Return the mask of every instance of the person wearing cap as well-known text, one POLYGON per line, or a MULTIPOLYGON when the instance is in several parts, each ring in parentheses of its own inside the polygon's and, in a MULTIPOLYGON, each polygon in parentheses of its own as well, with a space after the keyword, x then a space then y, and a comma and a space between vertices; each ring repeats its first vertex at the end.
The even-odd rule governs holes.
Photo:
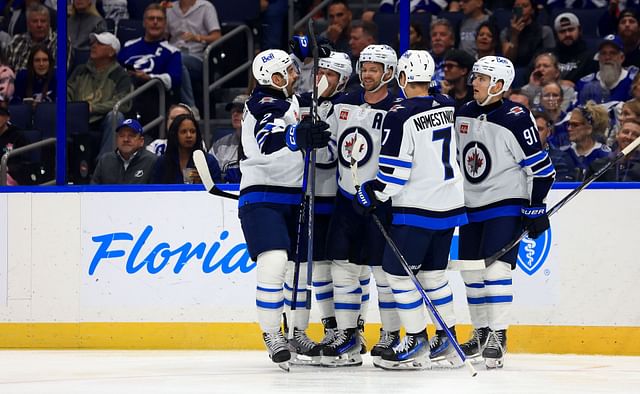
POLYGON ((102 33, 107 30, 106 22, 98 12, 95 5, 94 0, 74 0, 69 8, 68 29, 67 29, 73 49, 84 50, 90 49, 90 33, 102 33))
MULTIPOLYGON (((19 148, 28 144, 29 142, 23 132, 10 122, 10 114, 8 108, 8 97, 0 96, 0 157, 12 150, 19 148)), ((26 174, 24 165, 26 164, 24 155, 10 158, 8 165, 7 184, 12 185, 29 183, 26 174)))
MULTIPOLYGON (((67 101, 85 101, 89 103, 90 119, 90 128, 101 132, 99 156, 114 149, 113 116, 119 121, 125 118, 121 112, 114 114, 112 110, 115 103, 133 90, 132 84, 129 75, 116 61, 116 56, 120 49, 120 43, 114 35, 108 32, 90 34, 91 48, 89 61, 76 67, 69 78, 67 85, 67 101)), ((119 108, 126 113, 130 108, 130 102, 126 102, 119 108)))
POLYGON ((245 103, 250 96, 242 94, 235 97, 232 102, 228 103, 225 108, 231 113, 231 120, 234 131, 214 142, 209 152, 217 159, 222 172, 223 181, 227 183, 240 183, 241 175, 239 165, 241 154, 240 143, 242 127, 242 117, 245 103))
POLYGON ((473 100, 473 88, 469 85, 467 81, 475 60, 470 54, 462 50, 456 49, 451 49, 445 54, 443 68, 444 66, 444 79, 442 82, 442 93, 447 94, 454 99, 454 107, 457 109, 469 101, 473 100))
POLYGON ((617 27, 617 32, 623 43, 624 47, 625 61, 622 63, 625 68, 633 65, 637 66, 640 65, 640 35, 639 12, 630 9, 622 12, 619 17, 617 27))
POLYGON ((631 97, 631 87, 633 79, 638 73, 638 67, 632 66, 625 68, 622 65, 625 59, 624 50, 624 46, 620 38, 615 35, 608 35, 600 43, 597 55, 599 66, 599 71, 588 75, 580 79, 576 85, 576 90, 578 93, 578 104, 584 104, 591 99, 599 104, 620 101, 628 101, 631 97))
POLYGON ((580 78, 592 72, 597 71, 595 62, 593 62, 593 50, 588 49, 586 41, 583 38, 580 22, 576 15, 570 12, 566 12, 558 15, 554 21, 554 28, 556 36, 556 47, 552 52, 556 57, 558 61, 558 67, 560 71, 560 79, 572 81, 574 84, 580 78))
POLYGON ((99 160, 91 180, 91 184, 146 184, 150 181, 157 158, 157 156, 143 148, 144 144, 143 129, 140 123, 134 119, 126 119, 119 123, 115 131, 116 149, 103 155, 99 160))

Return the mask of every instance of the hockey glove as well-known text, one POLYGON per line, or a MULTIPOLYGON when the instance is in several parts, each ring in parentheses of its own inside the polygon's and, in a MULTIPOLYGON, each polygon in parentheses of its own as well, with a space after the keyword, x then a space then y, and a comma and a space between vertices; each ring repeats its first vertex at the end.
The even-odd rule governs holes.
POLYGON ((352 201, 353 207, 356 213, 362 216, 367 216, 372 213, 380 202, 376 197, 374 188, 372 182, 374 181, 369 181, 362 184, 358 190, 352 201))
POLYGON ((536 239, 551 227, 549 221, 547 214, 545 205, 540 205, 538 206, 533 206, 523 207, 521 211, 523 218, 523 228, 528 231, 528 237, 532 239, 536 239))
MULTIPOLYGON (((312 58, 312 44, 307 36, 293 36, 289 43, 289 47, 291 52, 299 59, 303 61, 307 58, 312 58)), ((325 45, 318 45, 318 54, 320 58, 329 57, 331 50, 331 48, 325 45)))
POLYGON ((330 125, 323 121, 318 121, 314 124, 310 118, 306 118, 296 125, 288 126, 285 131, 285 138, 287 146, 293 151, 296 151, 300 149, 307 150, 324 147, 327 146, 331 136, 331 134, 328 130, 330 125))

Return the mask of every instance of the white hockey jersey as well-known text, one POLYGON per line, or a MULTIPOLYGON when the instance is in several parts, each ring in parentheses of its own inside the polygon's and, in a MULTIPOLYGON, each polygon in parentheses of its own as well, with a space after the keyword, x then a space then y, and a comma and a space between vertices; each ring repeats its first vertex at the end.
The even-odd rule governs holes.
POLYGON ((463 178, 456 160, 457 145, 453 130, 454 112, 454 101, 446 95, 437 95, 407 99, 392 107, 385 118, 383 126, 383 140, 379 160, 379 167, 374 184, 377 197, 384 201, 392 197, 393 225, 406 225, 436 230, 447 229, 466 224, 467 220, 464 205, 463 178))
POLYGON ((456 114, 455 126, 459 150, 459 163, 462 168, 465 180, 464 184, 465 200, 469 220, 475 222, 503 216, 520 216, 522 205, 542 205, 554 180, 555 171, 546 151, 542 149, 535 121, 528 109, 510 100, 505 100, 485 106, 479 106, 475 100, 462 106, 456 114))

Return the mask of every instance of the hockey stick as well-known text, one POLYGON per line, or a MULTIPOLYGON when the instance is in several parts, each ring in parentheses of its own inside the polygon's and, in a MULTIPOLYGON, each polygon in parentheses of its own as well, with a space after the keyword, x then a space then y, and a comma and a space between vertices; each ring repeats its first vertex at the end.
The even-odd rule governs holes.
MULTIPOLYGON (((450 342, 456 351, 460 359, 467 367, 472 377, 476 376, 477 372, 469 360, 467 360, 464 353, 458 344, 456 339, 451 332, 434 305, 427 295, 416 276, 411 269, 408 263, 397 246, 384 227, 375 213, 370 213, 373 220, 405 271, 412 281, 414 285, 421 295, 425 303, 447 336, 450 342)), ((357 192, 360 187, 357 174, 358 162, 362 157, 360 157, 362 143, 362 137, 356 132, 356 136, 352 147, 352 151, 350 161, 350 167, 354 185, 357 192)))
MULTIPOLYGON (((550 217, 558 211, 584 189, 601 176, 614 165, 623 159, 636 149, 640 144, 640 137, 638 137, 612 159, 604 166, 594 173, 580 185, 574 189, 550 209, 547 215, 550 217)), ((450 260, 449 267, 450 270, 479 270, 484 269, 499 259, 514 247, 516 247, 527 235, 529 231, 525 230, 518 236, 501 249, 489 257, 484 259, 472 260, 450 260)))
POLYGON ((201 150, 197 150, 193 152, 192 157, 197 170, 205 188, 210 194, 226 198, 237 200, 239 199, 239 196, 235 194, 223 191, 216 186, 210 174, 208 165, 205 156, 204 152, 201 150))

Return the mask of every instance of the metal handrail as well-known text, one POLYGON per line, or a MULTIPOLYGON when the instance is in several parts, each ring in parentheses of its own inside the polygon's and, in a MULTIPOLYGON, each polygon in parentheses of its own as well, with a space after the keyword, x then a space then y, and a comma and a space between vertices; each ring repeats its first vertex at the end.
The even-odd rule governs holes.
MULTIPOLYGON (((8 162, 10 157, 20 155, 46 146, 51 145, 56 143, 56 138, 51 137, 19 148, 14 149, 3 154, 0 160, 0 186, 6 186, 7 184, 8 162)), ((55 177, 54 180, 55 183, 55 177)))
POLYGON ((253 35, 250 28, 246 25, 240 25, 224 35, 219 39, 208 45, 204 52, 203 71, 203 101, 204 113, 203 115, 204 129, 203 133, 205 145, 211 140, 212 135, 210 125, 210 93, 215 89, 227 82, 229 80, 247 69, 249 81, 252 77, 251 66, 253 59, 254 44, 253 35), (209 57, 212 50, 221 45, 235 36, 243 33, 245 34, 247 41, 247 61, 243 63, 227 74, 213 83, 209 85, 209 74, 210 70, 209 61, 209 57))
MULTIPOLYGON (((117 113, 119 110, 120 106, 129 101, 155 86, 158 90, 159 95, 159 116, 155 118, 143 126, 143 131, 146 131, 162 123, 165 118, 165 87, 161 80, 157 78, 152 78, 144 84, 128 94, 116 102, 112 109, 113 115, 113 131, 117 126, 117 113)), ((159 138, 165 138, 165 128, 160 127, 159 138)), ((115 138, 114 143, 115 145, 115 138)))

